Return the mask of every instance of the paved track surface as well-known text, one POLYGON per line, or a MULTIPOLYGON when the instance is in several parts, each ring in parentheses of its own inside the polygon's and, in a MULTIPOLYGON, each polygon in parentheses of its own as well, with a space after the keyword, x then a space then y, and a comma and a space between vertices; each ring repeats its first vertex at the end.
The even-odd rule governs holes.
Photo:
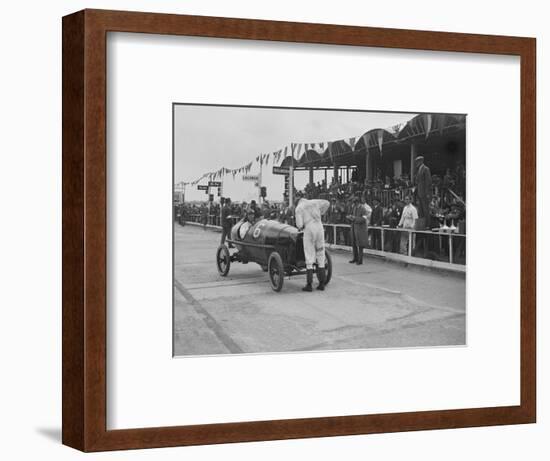
POLYGON ((350 254, 343 251, 332 251, 333 263, 333 279, 324 292, 305 293, 300 290, 305 282, 305 276, 286 278, 282 292, 273 293, 266 273, 256 264, 232 263, 228 277, 220 277, 216 270, 215 253, 221 235, 217 232, 189 225, 182 227, 176 224, 174 230, 175 267, 174 274, 174 352, 176 356, 248 353, 262 353, 354 349, 465 345, 466 340, 465 295, 465 276, 398 264, 367 256, 363 266, 348 264, 350 254))

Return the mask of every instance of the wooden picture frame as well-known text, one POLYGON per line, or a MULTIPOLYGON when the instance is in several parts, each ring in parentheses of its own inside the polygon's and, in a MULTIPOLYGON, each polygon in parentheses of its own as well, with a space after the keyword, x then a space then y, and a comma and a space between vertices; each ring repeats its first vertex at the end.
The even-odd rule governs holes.
POLYGON ((536 41, 531 38, 420 31, 208 17, 96 10, 85 10, 63 17, 63 377, 63 443, 83 451, 97 451, 314 437, 527 423, 535 422, 536 414, 536 91, 536 41), (106 40, 109 31, 358 46, 511 55, 521 58, 521 403, 517 406, 314 418, 117 430, 106 430, 106 265, 107 261, 106 118, 106 40))

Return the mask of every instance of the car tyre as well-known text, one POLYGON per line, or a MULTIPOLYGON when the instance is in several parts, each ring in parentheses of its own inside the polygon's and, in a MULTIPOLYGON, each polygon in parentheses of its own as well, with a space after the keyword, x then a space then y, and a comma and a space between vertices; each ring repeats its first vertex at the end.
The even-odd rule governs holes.
POLYGON ((268 262, 268 271, 272 289, 276 292, 281 291, 284 281, 284 267, 282 259, 278 252, 272 252, 269 257, 268 262))
POLYGON ((229 250, 226 245, 223 244, 218 247, 216 254, 216 261, 217 269, 220 275, 225 277, 228 273, 230 268, 230 264, 231 260, 229 250))

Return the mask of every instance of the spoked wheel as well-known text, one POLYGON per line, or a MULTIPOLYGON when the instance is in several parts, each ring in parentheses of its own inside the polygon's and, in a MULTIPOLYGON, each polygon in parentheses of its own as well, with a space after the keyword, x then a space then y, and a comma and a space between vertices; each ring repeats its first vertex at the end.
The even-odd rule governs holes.
POLYGON ((325 285, 329 283, 331 279, 332 275, 332 261, 330 253, 327 251, 325 251, 325 285))
POLYGON ((284 281, 284 267, 282 259, 278 252, 272 252, 269 257, 268 262, 268 271, 272 289, 277 292, 281 291, 284 281))
POLYGON ((229 249, 223 244, 218 247, 216 254, 216 263, 218 272, 222 276, 227 276, 230 268, 230 256, 229 249))

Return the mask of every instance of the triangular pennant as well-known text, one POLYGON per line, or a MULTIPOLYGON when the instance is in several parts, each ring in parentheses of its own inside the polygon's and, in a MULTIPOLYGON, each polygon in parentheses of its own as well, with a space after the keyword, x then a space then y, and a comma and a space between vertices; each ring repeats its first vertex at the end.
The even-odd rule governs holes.
POLYGON ((381 129, 379 130, 378 131, 378 144, 380 151, 381 155, 382 154, 383 138, 384 132, 385 131, 381 129))
POLYGON ((429 135, 432 123, 432 115, 430 114, 426 114, 426 131, 425 136, 426 140, 428 136, 429 135))

